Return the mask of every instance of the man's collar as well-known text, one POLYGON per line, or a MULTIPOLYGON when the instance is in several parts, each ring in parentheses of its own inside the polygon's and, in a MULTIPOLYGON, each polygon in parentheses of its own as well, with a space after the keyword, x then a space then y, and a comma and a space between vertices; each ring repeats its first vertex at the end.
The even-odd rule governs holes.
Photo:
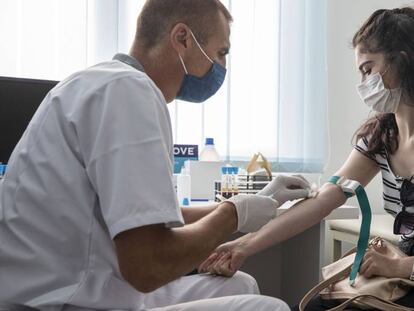
POLYGON ((122 62, 126 64, 131 66, 139 71, 144 72, 145 72, 144 67, 140 64, 138 60, 131 56, 126 54, 121 53, 117 53, 113 58, 113 60, 117 60, 122 62))

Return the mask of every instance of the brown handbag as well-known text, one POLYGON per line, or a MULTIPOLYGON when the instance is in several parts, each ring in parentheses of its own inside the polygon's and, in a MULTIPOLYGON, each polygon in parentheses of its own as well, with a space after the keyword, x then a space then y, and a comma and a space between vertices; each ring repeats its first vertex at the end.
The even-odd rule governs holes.
MULTIPOLYGON (((414 282, 408 279, 398 278, 389 278, 378 276, 368 278, 359 274, 353 286, 349 285, 349 276, 355 256, 356 248, 354 248, 337 261, 323 268, 322 269, 322 282, 309 291, 302 300, 299 307, 300 311, 304 311, 306 306, 312 298, 319 294, 322 299, 334 299, 344 301, 339 305, 327 311, 341 311, 351 305, 356 306, 362 309, 376 309, 386 311, 412 311, 413 309, 399 305, 393 302, 407 295, 410 287, 414 287, 414 282)), ((381 238, 377 237, 368 242, 370 248, 376 246, 376 250, 394 258, 400 258, 408 256, 397 247, 381 238)))

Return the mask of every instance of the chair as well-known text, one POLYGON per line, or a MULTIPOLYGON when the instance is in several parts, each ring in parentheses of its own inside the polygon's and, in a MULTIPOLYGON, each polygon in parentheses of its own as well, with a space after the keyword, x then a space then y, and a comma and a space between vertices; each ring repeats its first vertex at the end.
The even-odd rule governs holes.
MULTIPOLYGON (((356 245, 358 240, 361 220, 352 219, 350 220, 330 220, 328 223, 332 239, 333 247, 333 260, 335 261, 341 258, 342 242, 347 242, 356 245)), ((394 219, 391 215, 385 214, 372 214, 371 231, 371 238, 378 236, 398 246, 398 243, 401 236, 393 234, 393 225, 394 219)))

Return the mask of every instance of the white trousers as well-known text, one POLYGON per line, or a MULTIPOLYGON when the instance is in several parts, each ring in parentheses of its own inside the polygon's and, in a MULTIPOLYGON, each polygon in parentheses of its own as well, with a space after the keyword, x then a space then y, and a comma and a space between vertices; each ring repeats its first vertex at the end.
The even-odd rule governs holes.
POLYGON ((145 311, 205 311, 209 310, 238 311, 250 310, 259 311, 290 311, 289 307, 282 301, 276 298, 259 295, 259 289, 257 283, 254 278, 247 274, 242 272, 238 272, 231 278, 220 277, 207 274, 194 275, 182 277, 162 287, 151 293, 145 294, 145 311))

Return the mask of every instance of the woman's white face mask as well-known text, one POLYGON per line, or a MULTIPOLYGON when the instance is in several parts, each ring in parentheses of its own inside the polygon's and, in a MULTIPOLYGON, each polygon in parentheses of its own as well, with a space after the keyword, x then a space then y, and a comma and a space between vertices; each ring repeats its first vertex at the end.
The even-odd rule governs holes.
POLYGON ((357 86, 357 90, 363 102, 374 111, 382 113, 395 113, 401 100, 401 96, 402 92, 401 88, 389 89, 385 88, 381 74, 377 72, 361 83, 357 86))

